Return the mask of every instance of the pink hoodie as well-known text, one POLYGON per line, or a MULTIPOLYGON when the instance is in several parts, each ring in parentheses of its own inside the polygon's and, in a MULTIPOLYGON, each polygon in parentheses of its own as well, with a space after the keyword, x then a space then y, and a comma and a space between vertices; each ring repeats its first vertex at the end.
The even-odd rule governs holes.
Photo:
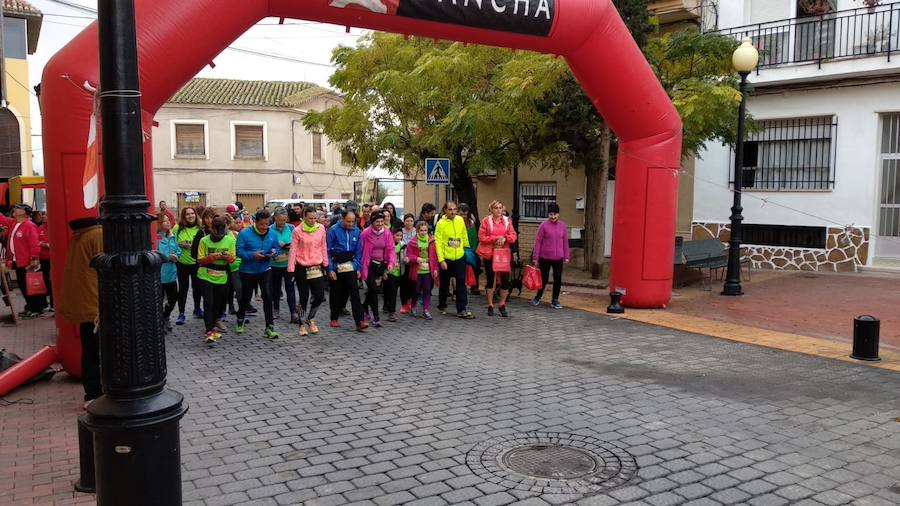
POLYGON ((292 273, 295 272, 295 267, 298 263, 303 267, 309 267, 320 265, 324 267, 328 267, 328 260, 326 240, 326 229, 320 224, 316 224, 316 229, 313 233, 308 233, 303 230, 303 223, 294 229, 291 239, 291 245, 287 267, 287 271, 292 273))
POLYGON ((389 229, 385 227, 380 235, 376 234, 372 227, 367 227, 361 234, 362 251, 361 274, 361 279, 368 280, 368 271, 370 262, 373 260, 385 262, 387 265, 384 272, 392 270, 396 265, 395 243, 393 239, 393 235, 389 229), (383 241, 384 253, 385 258, 372 258, 373 243, 378 240, 383 241))

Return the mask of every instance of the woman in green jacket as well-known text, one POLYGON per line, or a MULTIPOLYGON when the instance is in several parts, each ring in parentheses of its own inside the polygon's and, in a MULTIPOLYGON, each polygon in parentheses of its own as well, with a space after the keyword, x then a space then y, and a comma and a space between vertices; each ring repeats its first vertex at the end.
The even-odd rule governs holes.
POLYGON ((179 315, 176 321, 176 325, 185 325, 185 309, 189 287, 193 287, 193 295, 195 314, 199 314, 200 310, 201 291, 197 279, 198 266, 191 250, 195 237, 199 231, 198 217, 193 207, 186 207, 181 209, 179 221, 172 231, 181 252, 176 265, 178 288, 178 301, 179 315))

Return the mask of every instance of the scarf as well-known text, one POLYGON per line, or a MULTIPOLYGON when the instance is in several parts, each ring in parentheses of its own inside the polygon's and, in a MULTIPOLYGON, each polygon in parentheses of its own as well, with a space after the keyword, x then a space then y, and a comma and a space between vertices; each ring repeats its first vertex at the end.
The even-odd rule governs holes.
POLYGON ((307 226, 305 221, 303 221, 302 223, 301 221, 302 230, 307 233, 311 234, 315 232, 318 228, 318 223, 315 223, 310 227, 307 226))

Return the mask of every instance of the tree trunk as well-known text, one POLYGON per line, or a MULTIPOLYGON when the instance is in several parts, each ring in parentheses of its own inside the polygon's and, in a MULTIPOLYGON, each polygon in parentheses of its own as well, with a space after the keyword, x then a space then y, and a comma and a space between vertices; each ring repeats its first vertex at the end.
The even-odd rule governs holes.
POLYGON ((452 172, 451 178, 454 190, 455 190, 458 203, 464 203, 468 204, 474 215, 477 216, 478 203, 477 202, 477 197, 472 177, 468 174, 468 170, 460 165, 456 165, 452 172))
POLYGON ((584 161, 586 180, 585 215, 585 235, 584 239, 585 251, 585 270, 591 273, 592 279, 600 279, 603 273, 603 267, 606 262, 605 253, 605 236, 606 206, 610 161, 610 130, 604 122, 601 133, 598 159, 588 159, 584 161))

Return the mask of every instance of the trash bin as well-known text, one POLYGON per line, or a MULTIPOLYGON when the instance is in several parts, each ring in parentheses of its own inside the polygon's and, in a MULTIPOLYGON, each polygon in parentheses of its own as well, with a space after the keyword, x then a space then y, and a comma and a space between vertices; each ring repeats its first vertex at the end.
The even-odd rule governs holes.
POLYGON ((880 360, 878 353, 880 329, 880 321, 872 315, 861 315, 854 318, 853 345, 851 358, 868 361, 876 361, 880 360))

